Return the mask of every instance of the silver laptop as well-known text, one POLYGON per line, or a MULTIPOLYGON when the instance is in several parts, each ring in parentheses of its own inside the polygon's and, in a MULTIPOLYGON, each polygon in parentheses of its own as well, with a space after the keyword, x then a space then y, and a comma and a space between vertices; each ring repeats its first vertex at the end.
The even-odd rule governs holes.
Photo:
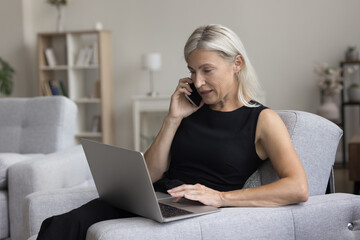
POLYGON ((213 207, 204 205, 196 201, 191 201, 183 198, 179 201, 175 203, 169 194, 155 192, 150 177, 144 157, 142 153, 112 146, 93 141, 82 139, 82 144, 100 198, 119 208, 150 219, 160 222, 167 222, 196 216, 216 212, 220 209, 213 207))

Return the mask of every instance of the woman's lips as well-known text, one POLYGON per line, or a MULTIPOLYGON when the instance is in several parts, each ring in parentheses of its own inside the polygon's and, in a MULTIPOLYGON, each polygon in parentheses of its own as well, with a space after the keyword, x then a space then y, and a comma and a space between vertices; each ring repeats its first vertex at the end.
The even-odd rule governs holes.
POLYGON ((202 90, 201 92, 200 90, 200 94, 203 96, 209 95, 212 91, 213 90, 202 90))

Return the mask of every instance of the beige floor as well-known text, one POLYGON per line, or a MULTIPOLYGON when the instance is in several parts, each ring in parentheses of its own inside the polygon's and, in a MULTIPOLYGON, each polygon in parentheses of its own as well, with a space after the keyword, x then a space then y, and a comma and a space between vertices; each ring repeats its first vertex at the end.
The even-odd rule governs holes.
POLYGON ((334 168, 335 184, 335 192, 352 193, 353 193, 354 184, 353 182, 349 180, 349 173, 347 168, 340 167, 336 167, 334 168))

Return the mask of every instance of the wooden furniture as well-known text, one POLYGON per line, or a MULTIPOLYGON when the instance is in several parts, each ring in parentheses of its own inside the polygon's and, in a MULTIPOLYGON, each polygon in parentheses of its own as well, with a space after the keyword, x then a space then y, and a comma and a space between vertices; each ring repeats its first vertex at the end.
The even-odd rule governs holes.
POLYGON ((360 194, 360 128, 357 133, 353 136, 349 142, 348 146, 349 154, 349 177, 351 181, 354 181, 354 194, 360 194))
POLYGON ((84 138, 88 138, 110 144, 114 144, 115 140, 114 121, 113 92, 112 37, 111 31, 82 31, 51 33, 40 33, 37 40, 38 46, 38 73, 39 95, 43 96, 60 94, 68 97, 76 103, 79 108, 76 139, 84 138))
MULTIPOLYGON (((360 107, 360 102, 353 102, 349 101, 349 100, 345 93, 348 86, 348 83, 347 85, 345 80, 343 83, 343 88, 341 92, 341 105, 340 103, 341 111, 341 121, 338 125, 342 127, 343 131, 342 144, 342 160, 343 166, 345 166, 347 161, 346 160, 346 116, 345 109, 351 107, 360 107)), ((346 66, 356 65, 360 65, 360 60, 355 60, 353 61, 344 61, 340 62, 340 66, 342 70, 341 73, 342 77, 346 76, 344 75, 346 66)))
POLYGON ((149 115, 153 113, 162 113, 163 115, 167 113, 170 105, 170 96, 160 96, 153 97, 147 96, 133 96, 133 112, 134 134, 134 149, 137 151, 145 151, 151 141, 156 135, 160 128, 163 120, 161 116, 156 119, 151 120, 149 115), (141 145, 142 139, 146 142, 141 145))

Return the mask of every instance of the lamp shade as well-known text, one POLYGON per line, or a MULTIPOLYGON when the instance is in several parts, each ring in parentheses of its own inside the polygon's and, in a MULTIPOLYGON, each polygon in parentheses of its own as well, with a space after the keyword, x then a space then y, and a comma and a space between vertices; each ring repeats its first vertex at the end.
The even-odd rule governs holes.
POLYGON ((143 57, 143 67, 152 71, 157 71, 161 69, 162 62, 161 59, 161 54, 159 53, 148 53, 150 54, 145 54, 143 57))

